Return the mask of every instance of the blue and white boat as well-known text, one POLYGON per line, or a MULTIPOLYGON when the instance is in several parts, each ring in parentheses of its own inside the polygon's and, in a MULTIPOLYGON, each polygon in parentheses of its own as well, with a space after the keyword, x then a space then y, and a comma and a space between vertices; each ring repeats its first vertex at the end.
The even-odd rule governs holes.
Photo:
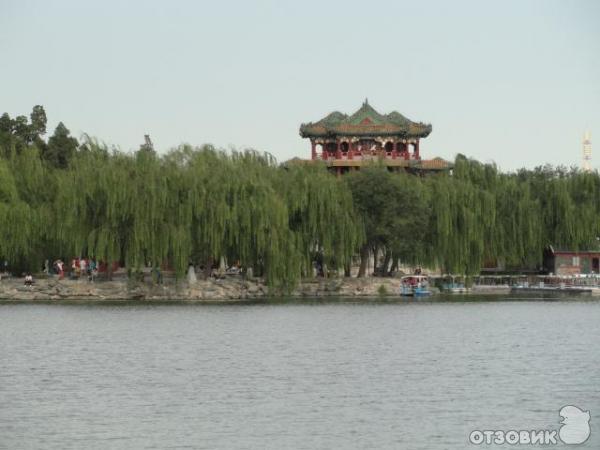
POLYGON ((409 276, 405 276, 401 278, 401 290, 400 294, 403 296, 410 296, 415 297, 428 296, 433 293, 429 290, 429 282, 427 276, 421 275, 411 275, 409 276))

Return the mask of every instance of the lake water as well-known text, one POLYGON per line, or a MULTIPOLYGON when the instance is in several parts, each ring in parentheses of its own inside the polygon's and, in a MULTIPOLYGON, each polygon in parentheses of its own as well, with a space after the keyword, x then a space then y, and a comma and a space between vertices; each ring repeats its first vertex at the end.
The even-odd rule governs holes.
MULTIPOLYGON (((600 448, 600 301, 565 299, 558 301, 524 301, 346 302, 342 301, 235 305, 166 304, 0 304, 0 448, 5 449, 353 449, 447 449, 478 448, 468 442, 471 430, 559 430, 558 409, 568 404, 590 411, 592 435, 581 448, 600 448)), ((484 444, 486 448, 519 448, 484 444)))

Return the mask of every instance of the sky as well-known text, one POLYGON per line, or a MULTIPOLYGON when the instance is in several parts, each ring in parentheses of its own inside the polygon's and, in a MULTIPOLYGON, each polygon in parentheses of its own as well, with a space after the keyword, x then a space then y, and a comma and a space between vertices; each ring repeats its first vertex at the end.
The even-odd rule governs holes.
POLYGON ((600 2, 595 0, 409 1, 284 1, 162 1, 0 0, 0 114, 28 115, 35 104, 42 104, 47 112, 49 134, 61 120, 78 139, 84 132, 124 151, 136 150, 148 133, 160 153, 184 143, 266 151, 283 161, 293 157, 310 158, 310 143, 299 136, 300 123, 318 120, 334 110, 352 114, 365 99, 382 114, 396 110, 412 120, 433 124, 433 133, 420 143, 423 158, 443 157, 452 161, 458 152, 508 171, 545 164, 573 166, 581 165, 583 132, 592 132, 593 167, 600 169, 600 2))

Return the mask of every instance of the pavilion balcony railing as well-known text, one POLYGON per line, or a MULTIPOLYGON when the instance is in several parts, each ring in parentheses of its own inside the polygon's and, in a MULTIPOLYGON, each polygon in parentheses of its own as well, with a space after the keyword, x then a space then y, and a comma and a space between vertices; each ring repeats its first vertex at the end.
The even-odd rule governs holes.
MULTIPOLYGON (((343 152, 339 158, 334 154, 332 155, 324 156, 321 154, 317 154, 316 159, 319 160, 329 161, 342 160, 351 160, 364 161, 382 159, 382 155, 384 159, 394 159, 392 152, 378 153, 368 153, 360 154, 354 153, 351 159, 347 152, 343 152)), ((412 153, 408 155, 407 159, 403 153, 397 153, 395 159, 400 160, 418 160, 418 158, 412 153)))

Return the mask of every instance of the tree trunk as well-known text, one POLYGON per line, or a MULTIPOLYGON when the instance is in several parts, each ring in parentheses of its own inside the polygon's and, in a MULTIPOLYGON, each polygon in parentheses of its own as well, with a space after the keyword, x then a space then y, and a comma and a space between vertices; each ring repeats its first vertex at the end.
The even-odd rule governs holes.
POLYGON ((393 262, 389 272, 390 275, 394 273, 397 269, 399 261, 399 258, 395 257, 393 260, 393 262))
POLYGON ((344 277, 351 277, 351 263, 349 262, 344 265, 344 277))
POLYGON ((376 273, 377 271, 378 262, 379 246, 376 244, 373 249, 373 273, 376 273))
POLYGON ((370 249, 369 245, 364 245, 362 249, 361 250, 360 257, 361 261, 359 271, 357 277, 358 278, 364 277, 366 272, 368 260, 370 255, 370 249))
POLYGON ((388 268, 391 259, 392 253, 390 250, 386 249, 384 260, 381 270, 381 274, 384 276, 388 276, 389 275, 388 268))
POLYGON ((213 259, 211 256, 207 261, 204 267, 204 278, 206 279, 210 278, 211 273, 212 271, 213 259))

